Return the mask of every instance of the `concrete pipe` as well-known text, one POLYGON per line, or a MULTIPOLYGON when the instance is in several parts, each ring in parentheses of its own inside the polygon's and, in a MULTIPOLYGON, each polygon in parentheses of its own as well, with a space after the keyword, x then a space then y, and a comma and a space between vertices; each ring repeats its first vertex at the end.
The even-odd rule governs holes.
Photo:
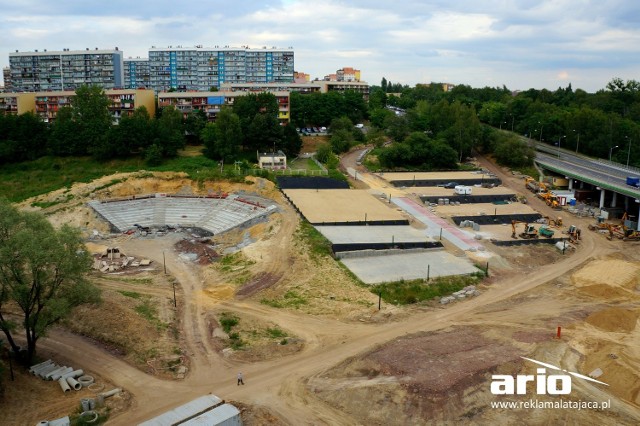
POLYGON ((80 418, 84 423, 88 423, 90 424, 96 422, 98 418, 98 413, 94 411, 84 411, 84 412, 80 414, 80 418))
POLYGON ((83 412, 89 411, 90 409, 90 404, 88 399, 87 398, 83 398, 82 400, 81 398, 81 408, 83 412))
POLYGON ((32 372, 34 375, 38 375, 41 373, 40 372, 51 369, 53 367, 57 367, 57 364, 56 364, 52 362, 38 367, 33 369, 32 372))
POLYGON ((50 380, 56 381, 62 377, 63 375, 74 371, 72 367, 67 367, 66 369, 60 372, 54 374, 50 376, 50 380))
POLYGON ((104 390, 104 384, 95 382, 94 383, 88 386, 88 389, 96 394, 104 390))
POLYGON ((58 369, 59 368, 61 367, 56 364, 53 364, 43 369, 38 371, 37 375, 43 379, 45 379, 46 374, 48 374, 48 373, 58 369))
POLYGON ((65 379, 70 378, 68 377, 75 378, 81 376, 85 373, 84 372, 82 369, 77 369, 79 370, 75 370, 69 373, 64 374, 59 378, 65 379))
POLYGON ((36 426, 49 426, 49 422, 45 420, 44 421, 40 421, 36 426))
POLYGON ((87 387, 94 383, 94 379, 92 376, 86 375, 84 375, 79 377, 78 376, 77 380, 83 387, 87 387))
POLYGON ((53 363, 52 362, 52 360, 50 359, 43 362, 36 364, 32 365, 29 369, 30 372, 32 372, 39 367, 53 363))
POLYGON ((79 382, 78 382, 72 377, 67 377, 67 379, 66 380, 70 387, 77 391, 81 390, 82 386, 79 382))
POLYGON ((101 395, 105 398, 107 398, 117 394, 121 392, 122 391, 120 388, 116 388, 109 391, 105 392, 104 391, 101 395))
POLYGON ((64 393, 69 392, 71 388, 65 379, 60 378, 58 381, 64 393))
POLYGON ((47 380, 52 380, 51 377, 56 374, 65 370, 70 367, 64 366, 62 366, 58 368, 52 371, 51 371, 44 375, 44 379, 47 380))

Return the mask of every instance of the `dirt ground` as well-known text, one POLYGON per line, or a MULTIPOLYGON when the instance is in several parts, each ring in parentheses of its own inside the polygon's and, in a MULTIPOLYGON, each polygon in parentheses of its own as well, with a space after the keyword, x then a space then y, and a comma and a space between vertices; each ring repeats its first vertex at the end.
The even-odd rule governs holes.
MULTIPOLYGON (((226 400, 237 402, 246 425, 276 424, 341 425, 370 424, 638 424, 640 420, 640 329, 636 326, 640 311, 640 252, 638 243, 612 241, 587 230, 577 248, 564 255, 551 246, 503 247, 488 245, 491 253, 475 253, 476 259, 490 259, 490 277, 482 284, 480 296, 447 305, 433 303, 402 307, 378 304, 377 296, 356 285, 351 276, 330 258, 315 255, 297 233, 299 216, 270 183, 252 179, 250 184, 211 183, 201 186, 176 174, 151 177, 144 175, 121 175, 70 188, 75 198, 44 210, 53 223, 78 223, 92 239, 96 228, 102 236, 104 227, 82 203, 89 197, 123 196, 131 193, 185 191, 204 193, 209 190, 244 191, 273 199, 281 209, 266 222, 234 232, 211 244, 219 257, 210 265, 183 258, 178 234, 159 239, 134 238, 130 236, 96 237, 92 243, 120 246, 124 251, 146 256, 156 267, 166 262, 168 277, 156 270, 138 278, 151 278, 154 284, 98 278, 109 310, 131 327, 114 334, 133 333, 128 339, 143 337, 161 344, 159 330, 131 316, 140 301, 121 292, 145 293, 158 307, 158 319, 176 325, 175 340, 166 340, 167 350, 176 343, 188 369, 184 378, 153 373, 135 360, 102 344, 57 328, 39 346, 42 355, 51 354, 85 369, 109 385, 124 389, 126 401, 113 410, 108 425, 136 424, 204 394, 213 393, 226 400), (496 397, 489 392, 491 374, 535 373, 536 366, 520 359, 522 355, 586 375, 599 368, 603 372, 598 379, 610 385, 606 387, 575 378, 571 400, 612 401, 610 410, 511 410, 490 408, 496 397), (222 330, 221 316, 232 315, 239 319, 228 334, 222 330), (170 283, 176 282, 178 309, 172 309, 170 283), (246 386, 237 387, 234 376, 242 370, 246 386), (554 338, 558 325, 563 329, 561 340, 554 338), (232 342, 234 331, 245 347, 232 342), (118 179, 123 181, 95 190, 118 179)), ((78 402, 43 390, 35 379, 23 377, 9 401, 0 402, 6 424, 33 424, 42 419, 68 414, 78 402), (44 399, 50 404, 33 404, 44 399)), ((521 180, 507 174, 482 158, 481 165, 495 172, 513 192, 525 192, 521 180)), ((99 328, 94 311, 74 319, 84 326, 107 331, 118 327, 117 321, 99 328)), ((385 183, 361 169, 362 181, 376 191, 385 187, 385 183)), ((529 205, 547 216, 558 215, 537 199, 529 205)), ((589 220, 564 214, 566 221, 586 229, 589 220)), ((347 166, 354 167, 357 154, 345 157, 347 166)), ((50 200, 65 196, 62 191, 39 199, 50 200)))

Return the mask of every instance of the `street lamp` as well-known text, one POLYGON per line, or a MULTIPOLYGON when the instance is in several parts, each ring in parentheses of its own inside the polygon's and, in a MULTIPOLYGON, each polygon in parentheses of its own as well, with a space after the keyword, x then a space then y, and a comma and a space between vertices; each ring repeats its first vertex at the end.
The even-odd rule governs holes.
POLYGON ((558 160, 560 157, 560 151, 561 139, 566 137, 566 135, 562 135, 564 136, 560 136, 557 144, 558 148, 557 150, 557 154, 558 160))
POLYGON ((628 147, 627 164, 627 169, 629 166, 630 158, 631 140, 632 139, 627 136, 624 138, 628 140, 628 147))
MULTIPOLYGON (((578 131, 577 135, 576 150, 576 154, 578 153, 579 141, 580 137, 580 133, 578 131)), ((574 132, 576 132, 575 128, 573 131, 574 132)))
POLYGON ((611 148, 610 149, 609 158, 610 163, 612 159, 612 153, 613 149, 618 148, 617 144, 616 146, 615 146, 611 148))
POLYGON ((540 129, 540 137, 539 141, 541 144, 542 136, 543 124, 539 122, 540 126, 541 124, 540 129))

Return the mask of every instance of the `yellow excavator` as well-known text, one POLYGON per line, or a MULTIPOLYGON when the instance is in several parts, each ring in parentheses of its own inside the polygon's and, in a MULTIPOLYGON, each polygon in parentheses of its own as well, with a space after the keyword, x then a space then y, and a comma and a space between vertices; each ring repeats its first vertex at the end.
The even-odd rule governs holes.
POLYGON ((525 225, 524 232, 520 233, 519 236, 524 239, 536 239, 539 237, 538 232, 535 227, 527 222, 512 220, 511 224, 512 228, 512 234, 511 236, 513 239, 517 239, 516 232, 516 225, 521 223, 525 225))

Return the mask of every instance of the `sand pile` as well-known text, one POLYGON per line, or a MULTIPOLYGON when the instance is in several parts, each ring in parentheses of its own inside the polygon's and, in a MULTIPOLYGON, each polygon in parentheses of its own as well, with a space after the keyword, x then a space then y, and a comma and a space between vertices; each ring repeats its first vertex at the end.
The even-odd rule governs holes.
POLYGON ((614 307, 601 310, 590 315, 586 318, 586 322, 602 330, 616 332, 630 332, 635 329, 639 314, 638 312, 627 309, 614 307))
POLYGON ((582 292, 598 298, 611 299, 624 297, 628 297, 633 294, 636 287, 640 281, 640 265, 628 261, 617 259, 604 259, 592 261, 571 276, 571 281, 574 287, 578 288, 582 292))

